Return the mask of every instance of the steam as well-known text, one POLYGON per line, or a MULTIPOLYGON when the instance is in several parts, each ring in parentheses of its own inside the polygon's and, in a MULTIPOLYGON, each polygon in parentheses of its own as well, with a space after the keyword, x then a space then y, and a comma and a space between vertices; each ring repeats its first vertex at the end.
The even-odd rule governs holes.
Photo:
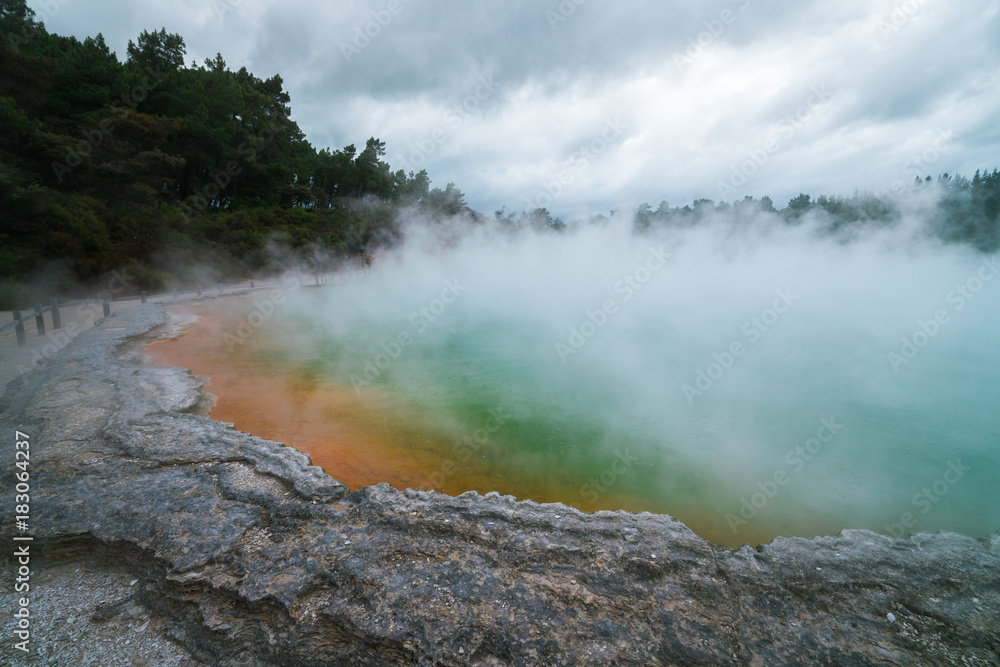
POLYGON ((473 464, 510 477, 528 485, 553 484, 569 503, 588 509, 627 497, 629 505, 674 514, 717 541, 738 544, 792 534, 809 535, 862 527, 892 534, 943 529, 979 536, 1000 528, 998 390, 1000 295, 997 260, 964 246, 941 244, 926 232, 934 208, 901 209, 899 223, 889 227, 844 230, 832 236, 820 216, 789 225, 771 213, 713 216, 695 226, 638 233, 624 215, 562 232, 512 232, 502 224, 409 223, 404 244, 376 256, 374 271, 366 280, 321 290, 299 290, 286 306, 301 325, 282 335, 283 355, 333 381, 391 398, 416 410, 441 430, 441 457, 454 459, 453 469, 473 464), (492 408, 509 417, 472 458, 458 457, 452 444, 482 428, 492 408))

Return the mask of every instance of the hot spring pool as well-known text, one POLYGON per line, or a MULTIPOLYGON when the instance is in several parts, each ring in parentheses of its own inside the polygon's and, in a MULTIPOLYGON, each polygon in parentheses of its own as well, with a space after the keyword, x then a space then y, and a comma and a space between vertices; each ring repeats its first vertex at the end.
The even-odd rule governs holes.
POLYGON ((848 247, 781 238, 734 251, 702 237, 671 239, 669 258, 647 239, 607 240, 598 229, 569 240, 537 239, 510 248, 475 243, 445 252, 411 252, 385 258, 375 275, 357 284, 281 290, 202 309, 203 320, 180 339, 149 348, 161 362, 183 365, 211 378, 210 391, 220 397, 212 416, 305 450, 334 477, 353 487, 381 482, 458 494, 471 489, 568 504, 584 510, 621 509, 670 513, 713 542, 737 546, 789 535, 835 534, 843 528, 867 528, 887 534, 949 530, 979 537, 1000 529, 1000 349, 1000 279, 989 282, 990 259, 965 250, 934 248, 895 250, 873 241, 848 247))

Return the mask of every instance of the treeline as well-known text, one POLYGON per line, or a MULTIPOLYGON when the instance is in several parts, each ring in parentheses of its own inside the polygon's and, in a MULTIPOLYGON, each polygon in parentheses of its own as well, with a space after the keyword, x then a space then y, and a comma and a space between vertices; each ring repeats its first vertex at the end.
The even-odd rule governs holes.
MULTIPOLYGON (((129 46, 123 63, 99 35, 82 41, 49 33, 23 0, 0 1, 0 309, 23 306, 54 295, 75 296, 100 288, 112 271, 125 269, 131 292, 264 275, 300 261, 322 270, 333 269, 400 238, 399 209, 410 207, 432 219, 463 214, 472 221, 481 221, 454 184, 432 189, 427 172, 394 171, 384 160, 385 143, 372 136, 362 148, 314 149, 291 117, 290 99, 280 76, 260 79, 243 68, 232 72, 221 56, 186 66, 184 38, 164 31, 141 33, 129 46)), ((931 231, 947 241, 966 243, 988 252, 1000 248, 1000 170, 967 177, 943 175, 934 184, 928 176, 887 195, 859 194, 844 198, 801 194, 777 210, 769 197, 717 203, 703 198, 683 207, 641 205, 633 212, 637 230, 646 231, 662 226, 693 225, 721 215, 748 222, 758 215, 776 216, 794 225, 807 215, 824 223, 831 234, 849 235, 856 227, 889 226, 900 221, 906 200, 922 201, 920 189, 936 188, 931 231)), ((543 207, 519 213, 503 208, 495 213, 497 223, 511 230, 562 231, 568 226, 543 207)))
POLYGON ((701 199, 682 207, 671 207, 665 200, 655 209, 648 203, 641 204, 634 212, 636 229, 646 231, 659 226, 688 226, 698 224, 710 217, 735 216, 742 220, 751 220, 755 214, 769 214, 778 216, 790 224, 797 224, 808 213, 821 222, 829 234, 850 234, 854 229, 890 226, 900 222, 907 200, 926 202, 921 208, 930 214, 928 231, 947 242, 969 244, 984 252, 994 252, 1000 249, 1000 170, 994 169, 991 173, 976 171, 971 180, 965 177, 942 174, 934 181, 929 175, 924 178, 916 177, 912 183, 885 194, 857 193, 850 197, 830 197, 822 195, 814 199, 809 194, 801 194, 791 199, 783 209, 776 209, 769 197, 754 198, 750 196, 733 203, 701 199), (921 197, 924 189, 936 187, 930 198, 934 205, 921 197))
MULTIPOLYGON (((850 197, 799 194, 779 210, 769 196, 757 198, 751 196, 732 202, 698 199, 691 204, 674 207, 664 200, 655 208, 644 202, 631 212, 636 232, 647 233, 663 227, 691 227, 711 221, 728 220, 750 225, 759 218, 778 219, 790 225, 800 224, 806 216, 818 222, 822 231, 849 239, 854 232, 866 229, 892 226, 900 222, 911 201, 926 219, 927 231, 947 242, 968 244, 984 252, 994 252, 1000 249, 1000 168, 989 172, 976 171, 972 178, 942 174, 935 181, 931 176, 917 177, 910 184, 896 184, 891 191, 883 194, 856 193, 850 197)), ((494 213, 495 220, 501 227, 512 230, 563 231, 568 225, 544 208, 521 212, 512 211, 504 207, 494 213)), ((590 216, 588 223, 597 224, 608 219, 604 214, 590 216)))
POLYGON ((453 186, 432 189, 426 172, 393 171, 383 159, 386 144, 373 137, 362 148, 314 149, 291 117, 290 98, 279 75, 262 80, 243 68, 232 72, 219 54, 201 65, 185 65, 184 38, 166 31, 144 32, 128 45, 125 62, 111 52, 100 34, 82 41, 49 33, 23 0, 0 0, 0 235, 0 308, 25 305, 28 294, 20 282, 44 283, 49 296, 85 282, 98 285, 108 272, 125 267, 134 280, 129 289, 156 290, 183 283, 196 267, 211 266, 217 280, 228 280, 277 269, 274 257, 316 254, 327 264, 353 259, 398 236, 396 211, 410 204, 432 215, 467 212, 463 194, 453 186))

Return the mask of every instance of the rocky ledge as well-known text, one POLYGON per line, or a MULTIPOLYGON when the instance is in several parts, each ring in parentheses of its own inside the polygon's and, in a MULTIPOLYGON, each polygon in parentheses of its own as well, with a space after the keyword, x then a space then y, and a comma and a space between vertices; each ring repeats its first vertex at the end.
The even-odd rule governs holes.
MULTIPOLYGON (((180 324, 158 305, 123 310, 78 337, 45 367, 12 382, 0 403, 0 422, 9 441, 15 428, 30 434, 33 551, 49 565, 99 554, 129 568, 138 581, 133 599, 168 624, 170 634, 193 656, 212 665, 761 665, 794 664, 992 665, 1000 659, 1000 534, 980 541, 954 534, 923 534, 899 541, 867 531, 846 531, 838 537, 777 539, 765 546, 735 550, 711 545, 670 516, 619 512, 584 513, 565 506, 470 493, 457 497, 380 485, 351 492, 293 449, 240 432, 204 416, 208 403, 199 380, 183 369, 154 367, 141 352, 150 341, 177 334, 180 324)), ((14 507, 13 482, 3 484, 2 505, 14 507)), ((2 538, 11 545, 13 526, 5 521, 2 538)))

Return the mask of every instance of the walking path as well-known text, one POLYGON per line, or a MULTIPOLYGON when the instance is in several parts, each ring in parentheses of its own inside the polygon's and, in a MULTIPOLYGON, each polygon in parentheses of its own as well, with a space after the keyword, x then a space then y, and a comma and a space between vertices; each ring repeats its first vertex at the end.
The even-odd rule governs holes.
MULTIPOLYGON (((17 345, 15 328, 11 327, 0 331, 0 396, 11 380, 26 372, 36 369, 47 359, 52 358, 77 335, 104 317, 101 299, 94 298, 84 302, 75 301, 60 307, 61 329, 53 329, 51 313, 44 313, 45 336, 38 335, 33 311, 22 311, 26 340, 24 345, 17 345)), ((272 288, 283 284, 269 278, 266 284, 248 281, 221 287, 204 288, 200 297, 196 291, 178 293, 176 297, 170 293, 147 297, 149 303, 195 303, 206 299, 224 296, 243 295, 272 288)), ((363 271, 353 271, 348 273, 299 276, 301 286, 323 286, 340 284, 358 279, 366 275, 363 271)), ((139 297, 109 301, 110 313, 142 303, 139 297)), ((13 311, 0 311, 0 327, 13 321, 13 311)))

